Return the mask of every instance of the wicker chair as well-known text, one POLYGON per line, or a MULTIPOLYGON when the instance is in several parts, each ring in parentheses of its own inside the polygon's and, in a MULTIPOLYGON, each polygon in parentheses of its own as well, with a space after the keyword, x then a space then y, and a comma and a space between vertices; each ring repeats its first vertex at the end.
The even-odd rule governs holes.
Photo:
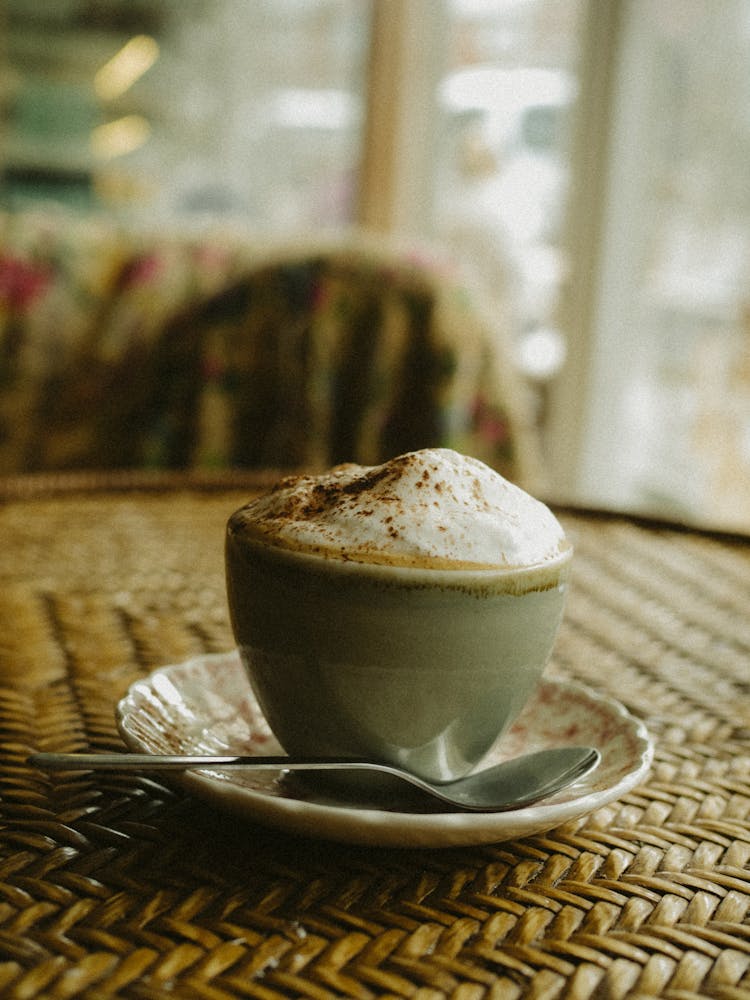
MULTIPOLYGON (((90 315, 71 330, 59 329, 34 345, 20 341, 6 311, 3 383, 0 387, 0 472, 92 468, 324 467, 344 460, 373 464, 404 451, 430 446, 449 446, 473 454, 530 488, 538 482, 538 451, 503 331, 478 312, 465 283, 435 258, 361 235, 277 248, 262 255, 221 243, 224 263, 207 277, 194 261, 218 259, 208 248, 171 242, 133 248, 121 240, 111 277, 90 305, 90 315)), ((35 324, 28 321, 26 335, 32 338, 35 324)))

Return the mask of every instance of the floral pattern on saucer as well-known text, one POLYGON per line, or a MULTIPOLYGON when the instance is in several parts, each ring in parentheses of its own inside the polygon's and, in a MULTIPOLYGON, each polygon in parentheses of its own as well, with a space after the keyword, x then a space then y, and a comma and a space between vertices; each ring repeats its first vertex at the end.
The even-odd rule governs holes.
MULTIPOLYGON (((249 819, 299 834, 358 844, 399 847, 442 847, 499 842, 542 832, 585 814, 625 794, 643 780, 651 764, 654 746, 644 724, 629 714, 622 705, 579 684, 548 677, 544 679, 512 729, 499 742, 484 765, 553 745, 584 744, 599 748, 602 758, 598 768, 548 800, 514 811, 485 814, 443 811, 439 804, 415 804, 407 794, 403 800, 390 798, 387 806, 332 795, 313 784, 274 772, 219 768, 185 772, 171 777, 194 795, 249 819)), ((158 669, 147 678, 135 683, 117 706, 117 723, 130 750, 151 753, 275 754, 283 752, 268 727, 251 690, 237 652, 209 654, 158 669)))

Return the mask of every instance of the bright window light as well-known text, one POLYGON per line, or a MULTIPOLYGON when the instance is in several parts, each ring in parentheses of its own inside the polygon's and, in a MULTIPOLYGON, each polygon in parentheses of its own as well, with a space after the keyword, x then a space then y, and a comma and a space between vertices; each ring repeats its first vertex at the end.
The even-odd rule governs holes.
POLYGON ((97 127, 91 133, 91 146, 94 153, 99 159, 108 160, 125 155, 134 151, 144 145, 151 135, 151 128, 149 122, 141 115, 128 115, 97 127))
POLYGON ((106 63, 97 72, 94 79, 94 89, 99 98, 106 101, 116 99, 126 92, 136 81, 148 71, 159 57, 159 46, 155 39, 147 35, 137 35, 131 39, 106 63))

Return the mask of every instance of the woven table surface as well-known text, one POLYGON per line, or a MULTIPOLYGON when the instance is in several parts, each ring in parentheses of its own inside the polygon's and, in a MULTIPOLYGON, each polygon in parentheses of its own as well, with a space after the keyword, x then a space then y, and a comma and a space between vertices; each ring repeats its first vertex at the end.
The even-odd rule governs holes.
POLYGON ((748 541, 608 515, 559 512, 576 550, 571 594, 549 672, 617 698, 646 723, 656 742, 655 762, 645 782, 623 798, 543 835, 476 848, 418 849, 365 848, 300 837, 232 817, 151 776, 73 772, 50 776, 25 763, 31 751, 120 750, 113 708, 130 684, 165 663, 232 648, 223 581, 223 533, 226 517, 269 479, 250 475, 224 479, 89 477, 21 479, 0 484, 0 998, 312 998, 348 997, 479 998, 750 998, 750 545, 748 541))

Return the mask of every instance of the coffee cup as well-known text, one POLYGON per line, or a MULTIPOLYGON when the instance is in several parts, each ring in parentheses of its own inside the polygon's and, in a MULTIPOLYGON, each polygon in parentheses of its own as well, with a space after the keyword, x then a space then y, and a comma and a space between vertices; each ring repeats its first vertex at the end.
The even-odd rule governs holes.
MULTIPOLYGON (((450 781, 475 769, 519 714, 543 674, 561 621, 571 560, 571 548, 560 536, 541 559, 522 564, 485 564, 433 555, 406 558, 401 551, 365 546, 366 554, 345 548, 301 547, 257 527, 269 519, 254 517, 252 503, 230 517, 226 534, 226 575, 230 620, 240 655, 258 702, 274 734, 288 753, 309 756, 362 756, 405 768, 431 781, 450 781)), ((356 494, 360 510, 370 509, 363 490, 356 494)))

